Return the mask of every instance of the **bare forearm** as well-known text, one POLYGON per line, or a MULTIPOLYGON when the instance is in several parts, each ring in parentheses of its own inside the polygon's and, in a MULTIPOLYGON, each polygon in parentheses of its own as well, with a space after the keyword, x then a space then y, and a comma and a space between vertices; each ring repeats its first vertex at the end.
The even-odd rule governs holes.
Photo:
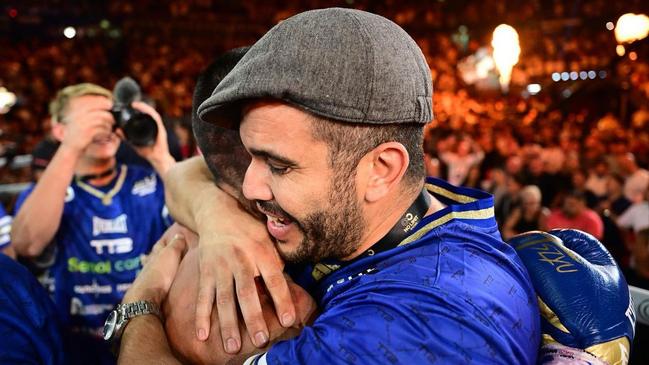
POLYGON ((74 175, 74 169, 79 157, 78 152, 68 149, 62 144, 33 190, 20 209, 14 220, 12 227, 12 243, 19 254, 25 256, 37 256, 53 238, 60 224, 66 192, 74 175))
POLYGON ((241 205, 241 201, 236 198, 238 194, 235 189, 227 185, 220 187, 215 184, 211 173, 202 157, 198 156, 174 165, 164 177, 167 207, 176 221, 196 232, 200 231, 198 224, 201 217, 209 217, 213 218, 233 209, 242 209, 252 212, 251 204, 243 199, 245 206, 241 205))
POLYGON ((159 158, 152 158, 149 160, 152 165, 154 169, 158 174, 158 175, 163 176, 167 174, 167 173, 176 163, 175 159, 169 154, 166 154, 159 158))
POLYGON ((152 315, 144 315, 131 319, 124 331, 121 342, 118 364, 162 364, 166 365, 177 364, 181 364, 173 355, 168 343, 163 326, 159 319, 152 315))
POLYGON ((196 220, 196 213, 200 209, 204 199, 211 199, 215 197, 211 195, 224 194, 215 185, 202 157, 199 156, 177 163, 163 176, 165 187, 165 192, 166 204, 171 214, 177 222, 194 231, 197 231, 196 220))

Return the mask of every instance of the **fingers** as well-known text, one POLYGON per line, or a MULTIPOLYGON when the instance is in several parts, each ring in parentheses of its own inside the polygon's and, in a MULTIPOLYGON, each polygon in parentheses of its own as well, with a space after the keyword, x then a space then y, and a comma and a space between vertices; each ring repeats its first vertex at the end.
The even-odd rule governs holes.
POLYGON ((162 121, 162 119, 158 112, 154 108, 147 104, 143 102, 137 101, 132 103, 133 108, 142 112, 150 115, 155 121, 158 127, 158 135, 160 140, 163 136, 166 140, 166 130, 162 121))
POLYGON ((200 270, 199 281, 199 288, 195 312, 196 337, 201 341, 205 341, 209 336, 211 324, 211 314, 216 291, 214 271, 212 267, 212 263, 204 259, 201 255, 199 263, 200 270))
POLYGON ((283 327, 289 327, 294 324, 296 317, 294 304, 292 298, 287 281, 282 271, 281 263, 276 263, 276 265, 264 266, 260 267, 261 274, 267 289, 273 301, 279 321, 283 327))
POLYGON ((228 270, 217 270, 215 283, 216 287, 216 300, 219 317, 220 330, 224 348, 227 353, 235 353, 239 351, 241 345, 241 341, 239 329, 237 309, 235 299, 235 291, 232 273, 228 270))
POLYGON ((133 108, 149 115, 152 116, 158 125, 158 127, 162 127, 162 120, 160 116, 154 108, 147 104, 143 102, 139 101, 136 101, 132 103, 133 108))
POLYGON ((257 289, 254 278, 255 274, 255 270, 248 262, 245 257, 240 257, 244 254, 234 254, 238 256, 237 261, 245 264, 238 266, 234 272, 234 277, 236 285, 236 292, 239 305, 246 326, 253 344, 258 347, 262 347, 266 345, 269 339, 268 330, 264 319, 257 289))

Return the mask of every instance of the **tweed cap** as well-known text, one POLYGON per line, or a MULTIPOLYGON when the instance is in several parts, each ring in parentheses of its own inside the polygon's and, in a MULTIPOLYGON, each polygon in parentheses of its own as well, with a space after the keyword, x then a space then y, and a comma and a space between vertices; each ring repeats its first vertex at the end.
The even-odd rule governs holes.
POLYGON ((336 8, 329 8, 300 13, 276 25, 254 44, 232 71, 225 77, 212 94, 198 109, 198 114, 202 120, 230 128, 238 128, 240 112, 228 112, 226 107, 240 105, 240 101, 259 98, 272 98, 284 101, 319 116, 343 122, 377 124, 412 123, 428 123, 432 118, 432 85, 430 71, 422 52, 413 39, 400 27, 384 17, 359 10, 336 8))

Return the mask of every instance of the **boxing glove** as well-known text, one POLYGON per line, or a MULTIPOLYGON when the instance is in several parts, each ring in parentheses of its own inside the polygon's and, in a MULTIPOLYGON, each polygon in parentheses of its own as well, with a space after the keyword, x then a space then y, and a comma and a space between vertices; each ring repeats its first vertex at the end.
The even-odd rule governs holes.
POLYGON ((591 235, 574 229, 556 229, 548 233, 536 231, 524 233, 513 237, 509 242, 516 250, 528 271, 536 291, 542 317, 543 344, 558 343, 565 346, 581 349, 610 364, 627 364, 635 327, 635 314, 630 297, 628 286, 619 268, 612 257, 601 243, 591 235))

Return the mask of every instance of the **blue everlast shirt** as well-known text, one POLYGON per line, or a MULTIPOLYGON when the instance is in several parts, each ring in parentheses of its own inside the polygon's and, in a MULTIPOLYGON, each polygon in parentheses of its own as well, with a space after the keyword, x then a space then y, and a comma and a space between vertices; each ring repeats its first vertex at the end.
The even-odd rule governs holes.
POLYGON ((476 190, 455 187, 443 181, 429 178, 425 187, 447 207, 421 220, 412 234, 397 247, 372 256, 362 258, 342 267, 335 264, 318 264, 305 271, 311 275, 296 275, 296 281, 308 289, 319 304, 321 315, 296 338, 275 344, 268 352, 257 357, 249 363, 270 364, 319 363, 324 364, 363 364, 374 363, 397 364, 535 364, 540 340, 539 313, 534 290, 525 268, 514 250, 502 241, 494 218, 493 199, 489 194, 476 190))
POLYGON ((60 330, 54 306, 46 292, 31 273, 24 267, 1 253, 0 256, 0 364, 34 364, 61 365, 66 364, 60 330))
MULTIPOLYGON (((101 337, 105 320, 110 312, 121 299, 141 268, 141 261, 171 223, 164 204, 164 192, 161 180, 152 170, 135 166, 120 165, 117 176, 111 184, 100 188, 94 187, 75 179, 68 189, 60 226, 55 236, 50 266, 47 275, 40 280, 48 287, 64 325, 71 333, 75 334, 72 346, 77 354, 85 352, 97 360, 97 350, 108 354, 108 349, 101 337), (100 350, 93 349, 93 344, 99 346, 100 350)), ((21 194, 16 205, 21 206, 33 187, 21 194)))

